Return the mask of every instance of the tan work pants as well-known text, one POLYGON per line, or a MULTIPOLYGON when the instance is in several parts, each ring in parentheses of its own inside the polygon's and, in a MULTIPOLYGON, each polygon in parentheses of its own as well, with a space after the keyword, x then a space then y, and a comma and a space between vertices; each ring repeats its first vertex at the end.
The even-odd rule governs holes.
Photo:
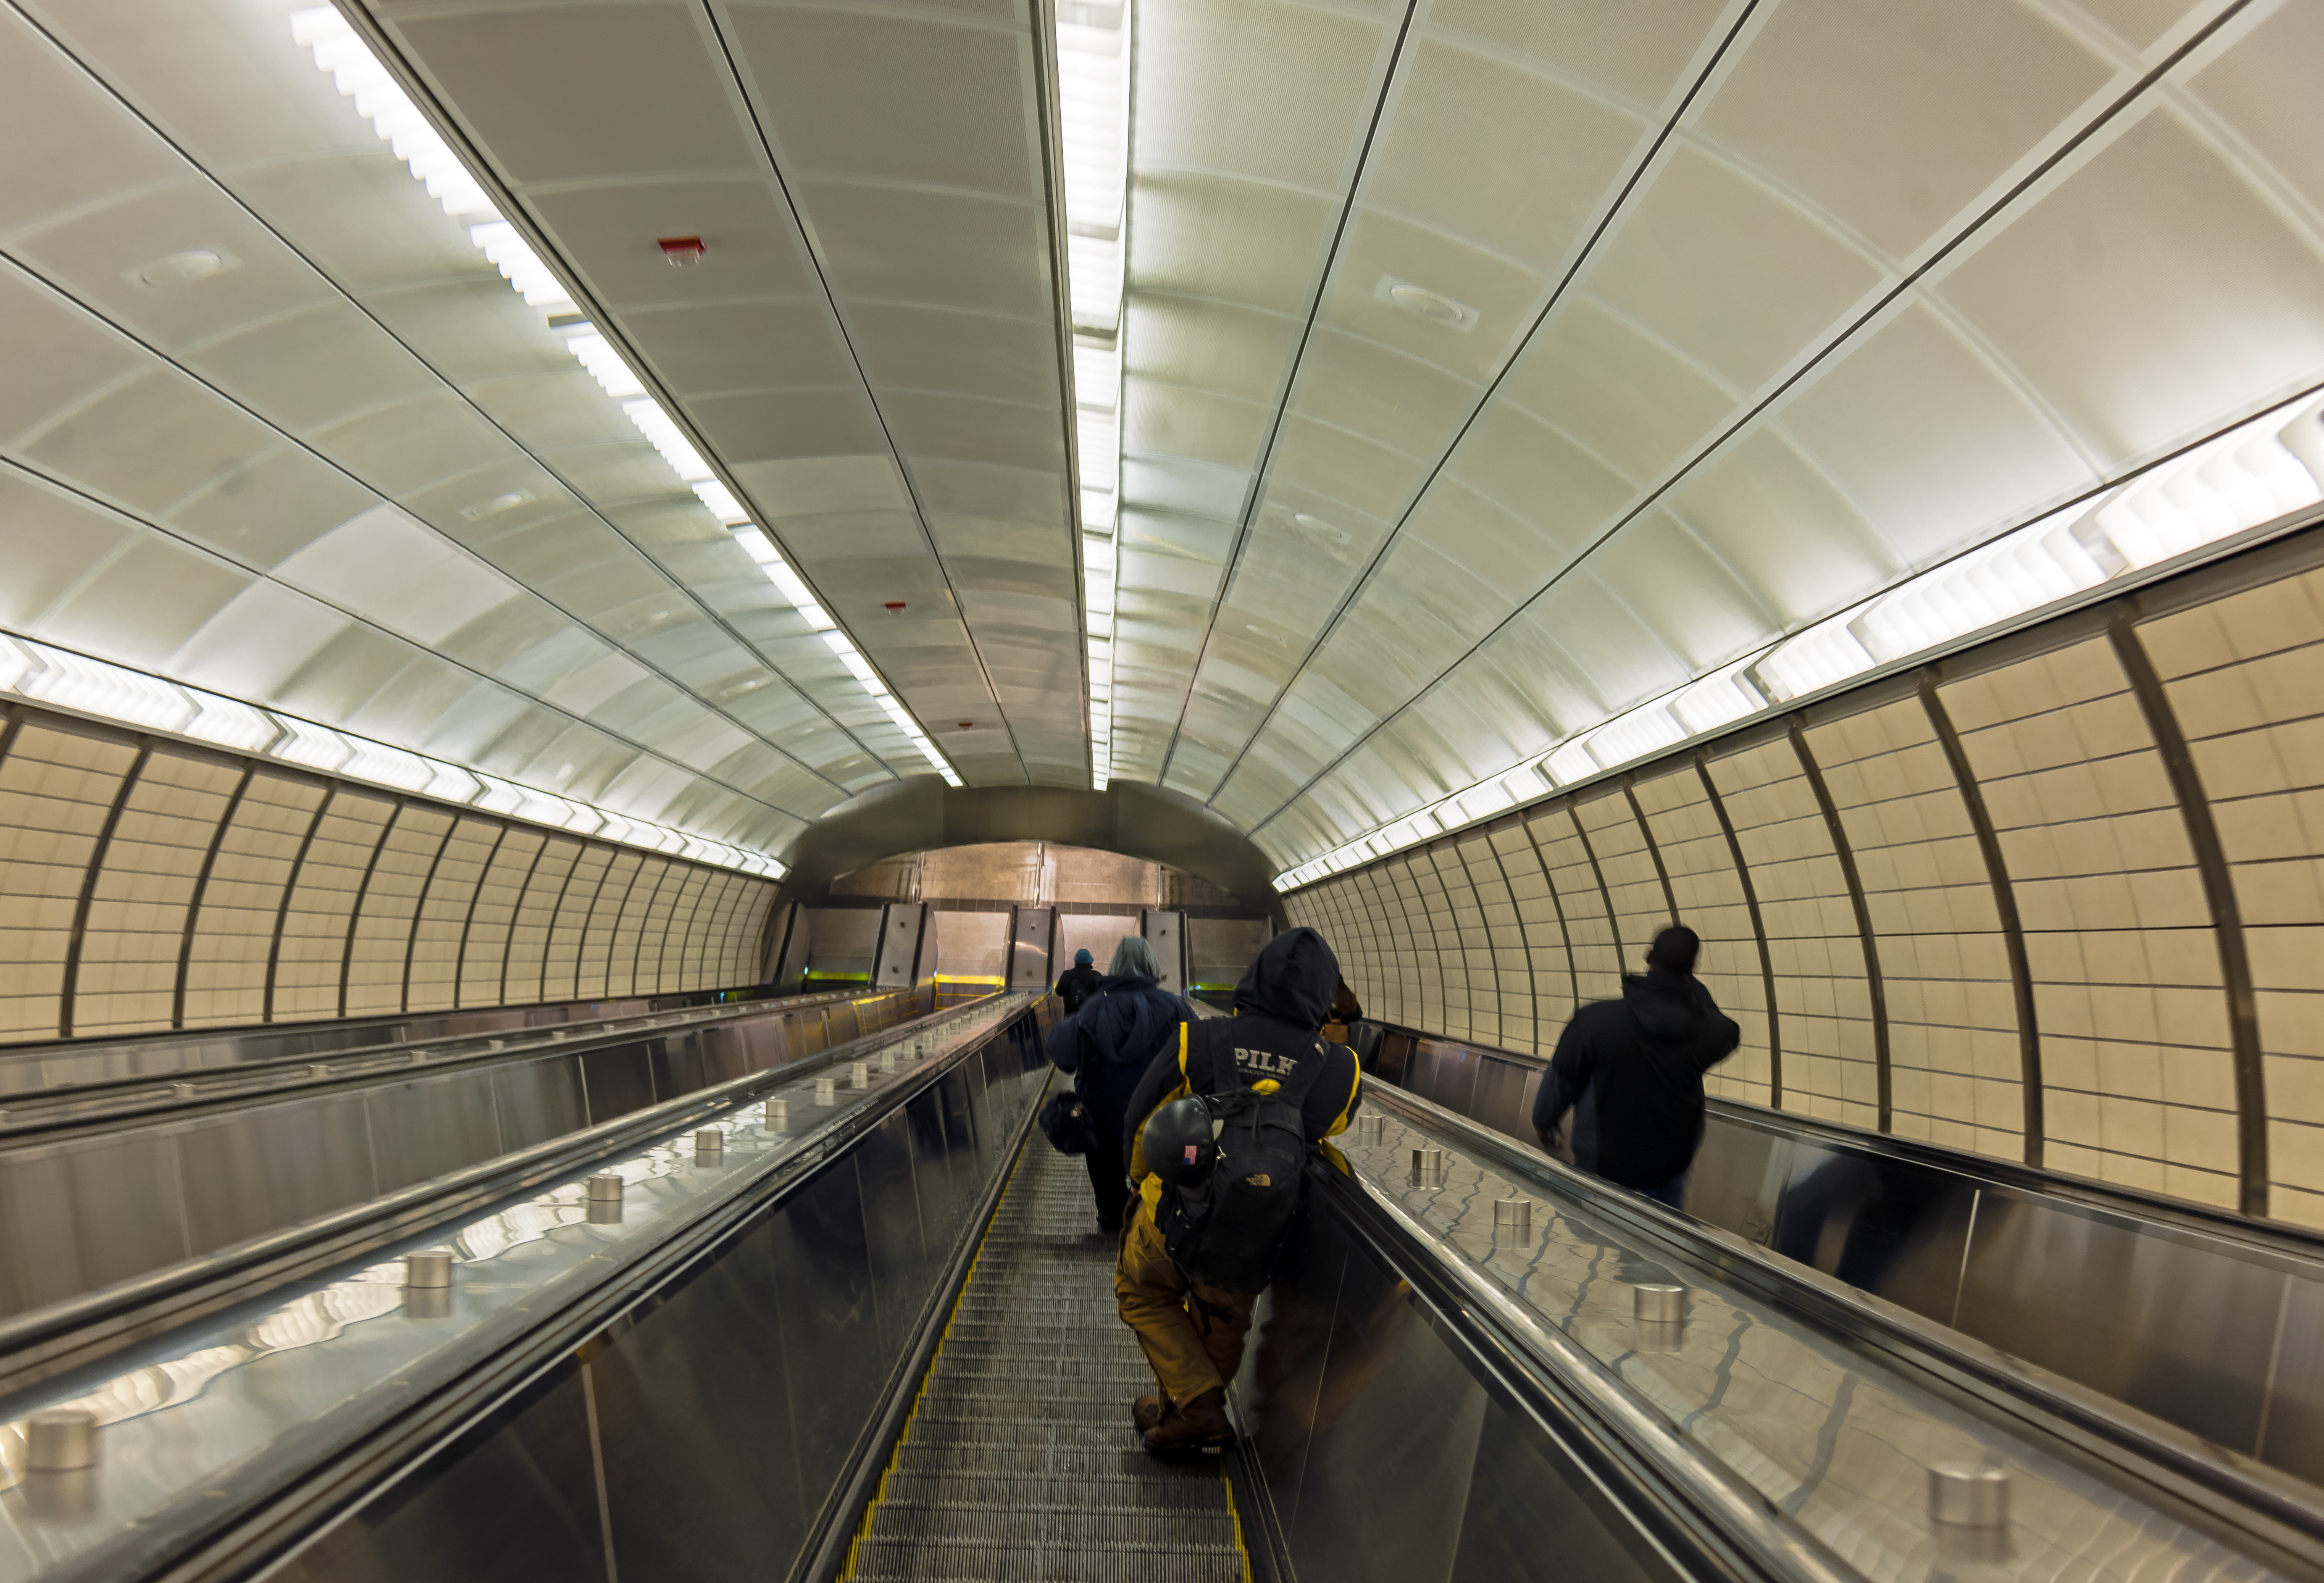
POLYGON ((1113 1283, 1120 1318, 1134 1330, 1167 1401, 1183 1405, 1230 1381, 1239 1369, 1255 1302, 1254 1294, 1227 1293, 1206 1285, 1190 1284, 1169 1256, 1150 1210, 1140 1206, 1122 1239, 1113 1283))

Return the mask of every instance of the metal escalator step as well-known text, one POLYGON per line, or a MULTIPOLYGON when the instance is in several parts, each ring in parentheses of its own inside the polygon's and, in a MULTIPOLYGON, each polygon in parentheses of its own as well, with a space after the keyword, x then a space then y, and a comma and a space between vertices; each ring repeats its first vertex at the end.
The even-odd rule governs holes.
POLYGON ((1044 1542, 1001 1546, 986 1541, 890 1539, 875 1535, 863 1539, 856 1554, 854 1577, 872 1583, 1045 1583, 1050 1579, 1084 1583, 1238 1583, 1243 1576, 1241 1553, 1232 1545, 1196 1546, 1171 1537, 1139 1544, 1071 1545, 1044 1542))
POLYGON ((1116 1239, 1089 1232, 1086 1186, 1079 1164, 1036 1146, 1004 1195, 854 1553, 850 1575, 878 1583, 1035 1583, 1050 1578, 1097 1583, 1240 1583, 1245 1564, 1216 1461, 1159 1461, 1144 1454, 1129 1418, 1131 1399, 1155 1388, 1141 1351, 1116 1316, 1111 1278, 1116 1239))

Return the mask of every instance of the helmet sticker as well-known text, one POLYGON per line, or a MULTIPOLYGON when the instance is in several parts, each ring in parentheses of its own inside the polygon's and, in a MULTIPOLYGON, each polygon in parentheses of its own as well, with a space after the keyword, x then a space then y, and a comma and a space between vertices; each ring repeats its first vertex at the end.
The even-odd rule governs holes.
POLYGON ((1189 1144, 1184 1146, 1184 1155, 1185 1163, 1190 1165, 1198 1163, 1198 1145, 1189 1144))

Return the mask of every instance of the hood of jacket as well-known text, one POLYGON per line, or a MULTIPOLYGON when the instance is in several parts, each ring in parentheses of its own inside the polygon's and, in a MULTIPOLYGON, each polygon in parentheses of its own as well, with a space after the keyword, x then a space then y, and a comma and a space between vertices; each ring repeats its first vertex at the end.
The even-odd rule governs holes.
POLYGON ((1320 933, 1303 926, 1276 935, 1260 952, 1234 990, 1235 1009, 1271 1016, 1312 1032, 1321 1026, 1340 980, 1339 963, 1320 933))
POLYGON ((1650 968, 1645 974, 1625 976, 1622 984, 1624 1004, 1647 1037, 1658 1043, 1683 1047, 1715 1039, 1725 1021, 1692 979, 1658 968, 1650 968))

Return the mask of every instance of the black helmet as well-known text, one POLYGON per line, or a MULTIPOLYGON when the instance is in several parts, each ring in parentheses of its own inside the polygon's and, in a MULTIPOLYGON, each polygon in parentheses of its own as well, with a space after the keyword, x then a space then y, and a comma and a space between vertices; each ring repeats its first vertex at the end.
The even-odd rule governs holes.
POLYGON ((1218 1127, 1204 1097, 1191 1095, 1159 1108, 1146 1123, 1142 1147, 1148 1167, 1172 1185, 1192 1186, 1207 1178, 1218 1154, 1215 1135, 1218 1127))

